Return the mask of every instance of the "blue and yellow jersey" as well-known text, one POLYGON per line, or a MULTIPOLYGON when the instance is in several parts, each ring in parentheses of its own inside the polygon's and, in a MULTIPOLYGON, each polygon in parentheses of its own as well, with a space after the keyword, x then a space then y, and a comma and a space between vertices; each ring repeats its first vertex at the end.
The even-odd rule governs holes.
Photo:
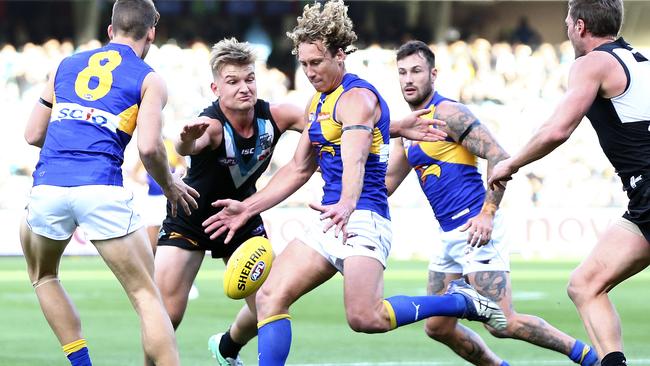
POLYGON ((379 101, 381 112, 380 118, 373 130, 373 140, 365 167, 365 174, 361 194, 356 208, 375 212, 388 219, 390 218, 387 201, 387 190, 385 184, 385 176, 387 167, 388 153, 390 118, 388 106, 375 88, 371 84, 355 75, 349 73, 344 75, 342 82, 336 89, 328 93, 316 93, 311 102, 309 110, 309 123, 308 127, 310 139, 318 157, 318 163, 324 180, 322 204, 327 205, 339 202, 342 186, 342 177, 343 169, 341 157, 341 146, 342 124, 335 119, 337 102, 342 95, 353 88, 364 88, 373 92, 379 101))
POLYGON ((122 167, 124 150, 130 140, 135 129, 139 105, 141 101, 141 89, 144 78, 153 70, 137 56, 129 46, 112 43, 101 48, 76 54, 64 59, 59 66, 54 79, 54 101, 45 141, 34 174, 34 185, 74 186, 89 185, 122 185, 122 167))
MULTIPOLYGON (((403 139, 405 151, 409 163, 417 173, 421 187, 427 198, 441 227, 445 231, 450 231, 464 224, 468 219, 477 215, 481 210, 485 196, 485 190, 481 176, 477 168, 477 157, 471 153, 463 146, 448 136, 444 141, 432 142, 419 142, 403 139)), ((436 92, 427 107, 431 110, 424 118, 433 118, 436 106, 440 103, 448 99, 441 96, 436 92)))

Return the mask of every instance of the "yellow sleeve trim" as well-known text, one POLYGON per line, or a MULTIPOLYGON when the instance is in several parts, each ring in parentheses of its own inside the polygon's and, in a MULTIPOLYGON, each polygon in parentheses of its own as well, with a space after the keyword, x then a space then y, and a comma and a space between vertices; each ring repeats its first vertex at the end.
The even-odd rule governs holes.
POLYGON ((291 316, 288 314, 279 314, 267 318, 258 322, 257 325, 258 329, 269 323, 279 320, 283 319, 287 319, 291 320, 291 316))
POLYGON ((63 346, 62 347, 63 351, 66 355, 66 356, 78 351, 85 347, 87 347, 87 343, 85 339, 79 339, 79 340, 69 343, 63 346))
POLYGON ((396 316, 393 308, 391 304, 387 300, 383 300, 383 303, 386 309, 389 316, 390 324, 390 328, 391 330, 396 328, 397 327, 396 316))

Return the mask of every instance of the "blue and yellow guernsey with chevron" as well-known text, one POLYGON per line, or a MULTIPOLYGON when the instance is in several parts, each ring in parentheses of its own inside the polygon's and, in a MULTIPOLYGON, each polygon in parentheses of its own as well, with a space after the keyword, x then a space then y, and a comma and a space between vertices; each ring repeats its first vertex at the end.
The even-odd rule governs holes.
MULTIPOLYGON (((406 155, 410 165, 414 168, 418 176, 421 187, 426 196, 443 231, 450 231, 464 224, 468 219, 477 215, 481 210, 485 195, 485 190, 480 173, 477 168, 477 158, 463 146, 455 141, 450 136, 443 141, 433 142, 419 142, 403 139, 406 155)), ((436 92, 427 106, 431 111, 422 118, 433 118, 436 106, 446 100, 451 100, 441 96, 436 92)))
POLYGON ((375 88, 371 84, 355 75, 349 73, 344 75, 342 82, 336 89, 328 93, 316 93, 311 102, 309 110, 309 137, 318 157, 318 163, 324 180, 322 204, 327 205, 334 204, 339 201, 342 188, 342 177, 343 169, 340 149, 341 145, 342 125, 335 118, 337 102, 342 94, 354 88, 364 88, 373 92, 377 97, 381 110, 381 115, 373 131, 373 140, 365 167, 365 173, 362 191, 356 209, 361 210, 370 210, 390 220, 387 199, 387 190, 385 184, 385 176, 387 167, 388 155, 390 116, 388 106, 375 88))
POLYGON ((46 137, 34 175, 34 185, 74 186, 89 185, 122 185, 122 166, 125 148, 131 138, 135 128, 139 105, 141 101, 141 89, 144 78, 153 70, 137 56, 129 46, 120 44, 110 43, 104 47, 72 55, 61 62, 54 78, 54 100, 46 137))

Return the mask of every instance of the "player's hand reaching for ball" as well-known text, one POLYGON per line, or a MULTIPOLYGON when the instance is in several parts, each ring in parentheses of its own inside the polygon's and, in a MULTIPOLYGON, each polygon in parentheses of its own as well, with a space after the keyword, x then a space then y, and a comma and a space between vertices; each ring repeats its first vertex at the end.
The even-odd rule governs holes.
POLYGON ((173 183, 166 189, 163 188, 163 192, 170 203, 171 207, 171 214, 174 218, 177 214, 177 210, 179 205, 187 215, 191 215, 191 209, 198 209, 198 204, 195 199, 201 196, 195 189, 189 186, 182 180, 183 170, 181 169, 172 174, 173 183))
POLYGON ((228 244, 237 230, 241 227, 250 219, 250 215, 247 213, 245 204, 239 201, 230 199, 226 199, 222 200, 218 200, 212 203, 212 207, 223 207, 222 210, 206 219, 202 224, 205 233, 210 234, 210 239, 213 240, 227 231, 227 235, 223 243, 228 244))

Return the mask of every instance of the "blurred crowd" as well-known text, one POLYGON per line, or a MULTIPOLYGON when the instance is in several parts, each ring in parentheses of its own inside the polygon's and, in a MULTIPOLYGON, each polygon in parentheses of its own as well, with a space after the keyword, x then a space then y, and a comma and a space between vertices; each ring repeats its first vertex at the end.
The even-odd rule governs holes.
MULTIPOLYGON (((470 42, 459 41, 447 44, 430 45, 435 52, 438 75, 435 86, 441 94, 464 103, 489 127, 507 151, 515 152, 550 114, 565 90, 568 71, 574 58, 572 47, 568 42, 557 45, 543 43, 533 49, 525 44, 491 43, 483 39, 476 39, 470 42)), ((0 208, 21 208, 31 184, 31 173, 38 156, 38 149, 28 146, 22 137, 24 125, 33 106, 38 99, 48 75, 62 58, 76 52, 101 46, 98 40, 76 47, 72 43, 50 40, 40 45, 28 43, 19 49, 5 44, 0 50, 0 107, 4 117, 0 129, 3 140, 0 150, 0 208)), ((514 208, 544 207, 555 208, 588 207, 623 207, 625 198, 618 178, 598 146, 597 137, 586 119, 576 131, 570 141, 549 157, 526 168, 509 185, 503 205, 514 208)), ((215 98, 210 88, 212 76, 208 61, 211 44, 195 43, 183 48, 170 42, 160 46, 153 46, 145 60, 167 81, 169 100, 164 112, 164 134, 173 139, 182 126, 193 118, 215 98)), ((409 111, 402 98, 398 81, 394 50, 374 45, 351 54, 346 61, 347 70, 360 75, 375 85, 389 104, 393 118, 399 118, 409 111)), ((293 82, 277 69, 268 69, 262 57, 256 66, 258 97, 273 102, 288 102, 304 106, 313 93, 313 89, 299 70, 293 82)), ((418 207, 428 205, 417 187, 417 181, 412 175, 390 200, 395 206, 418 207)), ((289 132, 278 145, 267 178, 291 157, 299 135, 289 132)), ((284 204, 291 206, 301 206, 306 202, 319 200, 322 182, 316 177, 284 204)), ((135 143, 131 145, 125 160, 126 175, 136 164, 135 143)))

